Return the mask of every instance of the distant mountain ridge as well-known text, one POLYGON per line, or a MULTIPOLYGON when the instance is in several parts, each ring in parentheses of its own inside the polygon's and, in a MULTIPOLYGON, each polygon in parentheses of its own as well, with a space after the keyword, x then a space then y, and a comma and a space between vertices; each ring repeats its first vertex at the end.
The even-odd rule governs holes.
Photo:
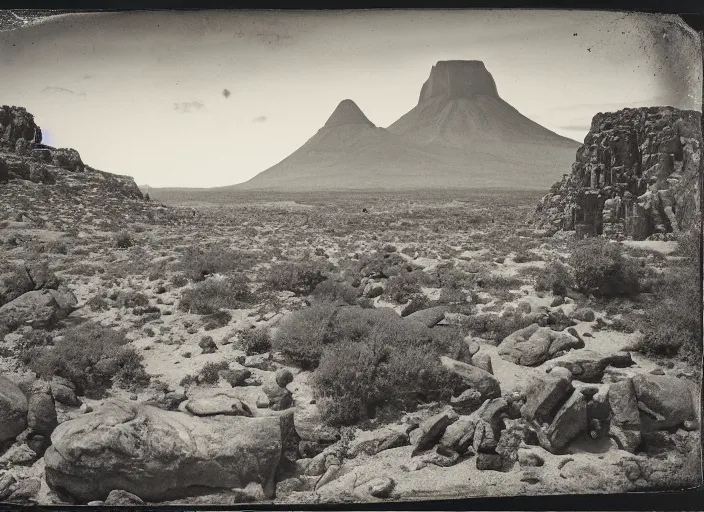
POLYGON ((375 126, 351 99, 343 100, 320 130, 296 151, 277 164, 244 183, 224 188, 289 190, 293 191, 377 188, 384 189, 504 188, 537 189, 547 188, 557 178, 569 169, 579 144, 547 129, 527 118, 499 97, 494 79, 481 61, 440 61, 432 68, 429 77, 422 86, 417 105, 386 129, 375 126))

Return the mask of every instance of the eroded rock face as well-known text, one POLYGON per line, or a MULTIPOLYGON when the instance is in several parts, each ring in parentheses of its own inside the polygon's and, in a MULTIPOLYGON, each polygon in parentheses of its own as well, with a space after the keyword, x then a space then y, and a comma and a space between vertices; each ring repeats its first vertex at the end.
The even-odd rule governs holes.
POLYGON ((527 327, 519 330, 506 337, 499 346, 498 353, 502 358, 515 364, 526 366, 536 366, 556 356, 563 351, 584 347, 584 341, 563 332, 558 332, 546 327, 541 327, 537 324, 532 324, 527 327))
POLYGON ((274 495, 276 471, 285 460, 296 456, 298 442, 291 413, 253 418, 226 416, 199 417, 111 399, 97 411, 60 424, 51 435, 52 445, 45 454, 47 483, 53 488, 61 488, 83 502, 105 499, 112 490, 119 489, 132 493, 147 501, 161 501, 195 494, 207 488, 242 488, 253 482, 261 485, 269 498, 274 495))
POLYGON ((550 193, 542 198, 536 210, 542 226, 554 230, 576 230, 578 237, 602 234, 609 236, 629 236, 639 240, 655 235, 661 238, 671 233, 698 225, 700 208, 698 191, 701 168, 700 153, 702 146, 701 113, 668 107, 648 107, 598 114, 593 118, 590 130, 576 155, 571 174, 565 174, 560 182, 554 184, 550 193))
POLYGON ((40 128, 36 124, 32 114, 22 107, 4 105, 0 109, 0 144, 14 149, 19 139, 29 142, 41 143, 42 137, 40 128))

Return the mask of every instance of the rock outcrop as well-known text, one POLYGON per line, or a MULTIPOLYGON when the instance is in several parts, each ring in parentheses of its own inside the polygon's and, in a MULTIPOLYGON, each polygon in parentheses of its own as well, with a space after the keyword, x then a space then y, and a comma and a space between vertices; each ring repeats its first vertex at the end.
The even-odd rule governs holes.
POLYGON ((277 472, 286 459, 293 463, 297 455, 298 437, 293 426, 293 413, 252 418, 221 415, 198 417, 179 412, 165 411, 155 407, 112 400, 107 402, 97 411, 60 424, 51 435, 52 445, 45 454, 47 483, 53 488, 64 490, 81 501, 104 500, 114 488, 127 491, 147 501, 162 501, 198 494, 207 490, 241 488, 251 483, 260 484, 269 499, 274 496, 277 472))
POLYGON ((554 184, 550 193, 542 198, 537 208, 537 216, 543 227, 555 232, 559 230, 576 231, 578 238, 603 234, 612 237, 630 237, 638 241, 651 237, 666 239, 678 231, 699 225, 701 210, 699 188, 702 164, 701 157, 702 142, 701 113, 681 110, 671 107, 648 107, 598 114, 593 118, 590 130, 576 155, 571 174, 565 174, 560 182, 554 184))

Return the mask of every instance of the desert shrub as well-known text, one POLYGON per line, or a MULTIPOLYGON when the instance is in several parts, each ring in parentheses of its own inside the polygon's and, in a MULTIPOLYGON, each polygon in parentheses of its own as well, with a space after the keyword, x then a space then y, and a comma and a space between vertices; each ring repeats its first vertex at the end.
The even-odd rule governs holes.
POLYGON ((225 274, 231 272, 242 272, 252 267, 256 260, 256 256, 250 252, 217 247, 204 249, 197 247, 190 247, 185 251, 180 263, 176 266, 184 272, 189 279, 196 282, 202 281, 208 276, 216 273, 225 274))
POLYGON ((541 261, 543 258, 539 255, 533 252, 525 249, 518 250, 512 260, 517 263, 522 263, 534 261, 541 261))
POLYGON ((411 332, 400 327, 404 322, 377 322, 361 341, 346 343, 336 343, 325 349, 317 369, 313 374, 313 386, 323 418, 327 423, 335 425, 349 425, 376 416, 379 407, 402 410, 421 402, 448 399, 457 386, 457 378, 444 369, 439 361, 439 352, 432 342, 432 337, 412 340, 408 339, 411 332))
POLYGON ((534 317, 517 313, 499 316, 500 315, 489 313, 483 313, 471 316, 462 323, 472 334, 481 335, 486 338, 501 342, 506 337, 516 331, 526 327, 535 322, 534 317))
POLYGON ((253 303, 255 298, 249 287, 249 280, 240 273, 220 279, 211 279, 198 283, 192 287, 183 291, 178 305, 181 310, 203 315, 213 315, 224 309, 240 309, 253 303))
POLYGON ((122 249, 130 248, 133 244, 133 240, 131 235, 126 231, 121 231, 116 234, 114 239, 116 247, 122 249))
POLYGON ((414 297, 421 293, 421 286, 429 283, 431 279, 426 273, 421 270, 415 270, 411 272, 403 272, 388 279, 387 285, 384 291, 384 295, 399 304, 406 303, 414 297))
POLYGON ((306 260, 295 262, 283 262, 275 264, 270 268, 265 277, 265 284, 269 289, 279 291, 290 291, 298 295, 308 295, 321 283, 326 280, 326 266, 314 261, 306 260))
POLYGON ((331 279, 326 279, 326 280, 318 284, 312 292, 313 297, 320 301, 335 302, 341 301, 348 304, 353 305, 356 301, 360 294, 360 290, 345 282, 338 282, 331 279))
POLYGON ((219 379, 219 373, 221 370, 225 370, 229 368, 229 364, 225 361, 218 362, 212 362, 206 363, 200 371, 197 377, 197 381, 204 384, 213 385, 218 383, 219 379))
POLYGON ((114 330, 92 322, 87 322, 74 327, 67 329, 53 347, 36 348, 29 359, 29 367, 42 378, 49 379, 54 375, 66 378, 73 382, 79 392, 92 396, 99 397, 114 384, 127 389, 141 388, 150 382, 142 364, 142 357, 129 344, 123 332, 114 330))
POLYGON ((241 335, 241 341, 242 347, 246 354, 246 355, 261 354, 270 351, 272 347, 272 342, 268 328, 259 328, 243 331, 241 335))
POLYGON ((47 253, 56 254, 60 254, 65 255, 68 253, 68 249, 66 243, 60 240, 52 240, 47 243, 45 248, 47 253))
POLYGON ((569 289, 574 287, 574 278, 569 268, 564 264, 557 260, 549 261, 543 268, 536 270, 535 281, 535 287, 537 291, 549 291, 555 295, 565 295, 569 289))
POLYGON ((232 319, 232 315, 226 311, 220 310, 210 315, 209 315, 203 319, 205 323, 205 330, 211 330, 223 327, 229 324, 232 319))
POLYGON ((117 307, 122 308, 126 308, 145 307, 149 305, 149 299, 144 293, 135 291, 131 291, 127 292, 121 291, 118 295, 116 301, 117 307))
POLYGON ((637 264, 624 256, 620 245, 600 239, 593 239, 580 243, 570 257, 570 263, 574 270, 575 282, 578 290, 598 296, 605 297, 628 296, 637 294, 639 290, 638 269, 637 264))
POLYGON ((461 289, 448 287, 442 287, 438 301, 438 302, 442 304, 449 304, 466 303, 466 294, 461 289))
POLYGON ((188 279, 185 274, 181 273, 177 273, 172 276, 171 280, 171 284, 176 288, 180 288, 188 284, 188 279))
POLYGON ((329 329, 328 325, 337 310, 333 305, 316 305, 297 311, 287 317, 281 322, 273 343, 275 349, 282 352, 284 356, 298 366, 304 369, 310 369, 317 366, 323 346, 326 342, 326 335, 329 329))
POLYGON ((89 298, 86 302, 86 306, 88 306, 91 311, 96 312, 105 311, 109 309, 109 306, 105 299, 106 298, 104 293, 97 293, 89 298))
POLYGON ((513 276, 505 276, 498 274, 488 274, 477 280, 477 284, 482 288, 490 290, 504 290, 513 289, 519 287, 522 283, 521 279, 513 276))
POLYGON ((691 265, 686 267, 673 269, 669 275, 665 275, 655 288, 652 299, 646 309, 639 327, 643 334, 637 348, 643 353, 670 356, 678 355, 692 362, 697 362, 701 356, 702 348, 701 304, 701 279, 698 266, 691 265))
POLYGON ((373 276, 390 278, 399 274, 405 271, 410 273, 415 267, 413 264, 409 263, 397 252, 387 253, 379 252, 368 254, 363 254, 357 264, 358 272, 364 277, 369 277, 373 276))

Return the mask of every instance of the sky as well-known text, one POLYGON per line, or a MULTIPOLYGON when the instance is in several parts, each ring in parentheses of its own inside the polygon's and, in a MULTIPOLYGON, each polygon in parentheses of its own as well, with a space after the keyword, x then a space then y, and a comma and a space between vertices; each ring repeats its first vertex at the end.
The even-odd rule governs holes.
POLYGON ((79 14, 53 17, 31 26, 0 33, 1 104, 24 106, 34 115, 48 145, 77 148, 86 164, 108 172, 133 176, 138 184, 156 187, 201 187, 224 186, 243 182, 285 158, 319 130, 341 100, 351 98, 376 126, 387 127, 417 104, 420 90, 433 65, 442 60, 482 60, 495 79, 500 96, 527 117, 560 134, 582 143, 594 114, 629 107, 664 105, 701 110, 702 86, 701 45, 695 34, 677 19, 658 15, 577 11, 424 10, 420 11, 292 12, 261 11, 137 12, 79 14))

